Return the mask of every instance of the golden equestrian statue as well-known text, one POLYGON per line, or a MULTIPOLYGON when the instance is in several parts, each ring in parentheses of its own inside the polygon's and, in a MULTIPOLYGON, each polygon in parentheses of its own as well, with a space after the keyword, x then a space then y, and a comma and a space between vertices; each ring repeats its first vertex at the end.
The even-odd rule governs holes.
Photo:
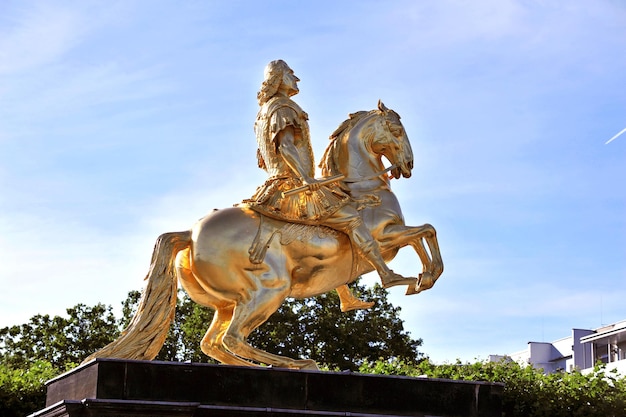
POLYGON ((410 177, 413 166, 412 149, 398 114, 380 102, 376 110, 355 112, 334 131, 320 164, 324 178, 315 180, 307 114, 290 98, 298 93, 297 78, 291 68, 281 59, 268 64, 258 97, 260 108, 254 127, 257 140, 259 165, 270 176, 251 198, 234 207, 214 211, 200 220, 189 231, 164 233, 157 239, 147 280, 136 314, 118 339, 88 357, 85 362, 98 357, 150 360, 156 357, 164 342, 174 316, 178 280, 194 302, 215 309, 214 318, 200 345, 204 353, 225 364, 252 366, 260 364, 299 369, 318 369, 314 360, 283 357, 253 347, 246 340, 249 334, 267 320, 288 297, 303 298, 315 296, 336 289, 339 294, 343 311, 372 306, 353 297, 347 286, 361 275, 376 270, 385 288, 407 284, 407 295, 416 294, 433 286, 443 270, 435 229, 430 225, 406 226, 397 198, 390 189, 390 178, 410 177), (393 272, 385 265, 407 244, 415 250, 422 263, 422 271, 417 278, 404 277, 393 272), (392 165, 385 169, 383 157, 392 165))

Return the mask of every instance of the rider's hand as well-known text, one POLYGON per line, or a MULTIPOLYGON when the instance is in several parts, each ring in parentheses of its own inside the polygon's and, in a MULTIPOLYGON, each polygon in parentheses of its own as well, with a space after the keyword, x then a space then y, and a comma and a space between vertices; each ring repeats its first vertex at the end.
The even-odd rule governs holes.
POLYGON ((304 178, 303 179, 303 183, 308 186, 309 190, 309 191, 313 192, 314 191, 318 191, 321 187, 320 181, 314 178, 310 177, 306 177, 304 178))

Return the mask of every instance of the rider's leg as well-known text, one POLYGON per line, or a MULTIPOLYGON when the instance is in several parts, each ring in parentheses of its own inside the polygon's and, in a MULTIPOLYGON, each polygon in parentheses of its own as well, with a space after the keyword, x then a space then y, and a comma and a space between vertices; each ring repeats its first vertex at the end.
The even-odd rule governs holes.
POLYGON ((401 275, 394 273, 386 264, 381 254, 378 243, 374 239, 369 230, 363 222, 357 210, 350 205, 346 205, 334 213, 330 217, 323 221, 323 224, 330 227, 341 231, 347 234, 353 244, 357 247, 359 251, 376 270, 380 277, 384 288, 387 288, 398 285, 407 285, 416 284, 417 278, 406 278, 401 275))

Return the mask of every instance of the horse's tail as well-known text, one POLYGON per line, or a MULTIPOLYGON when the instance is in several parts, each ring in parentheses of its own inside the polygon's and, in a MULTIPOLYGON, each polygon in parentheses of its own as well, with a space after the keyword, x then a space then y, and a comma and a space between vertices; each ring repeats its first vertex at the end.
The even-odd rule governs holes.
POLYGON ((143 292, 136 312, 127 328, 121 333, 120 337, 100 350, 87 357, 83 362, 84 363, 96 358, 114 358, 144 360, 151 360, 155 358, 166 340, 170 325, 174 318, 177 299, 177 280, 175 266, 176 254, 190 245, 191 239, 191 231, 164 233, 157 240, 153 253, 149 272, 146 277, 147 285, 143 292))

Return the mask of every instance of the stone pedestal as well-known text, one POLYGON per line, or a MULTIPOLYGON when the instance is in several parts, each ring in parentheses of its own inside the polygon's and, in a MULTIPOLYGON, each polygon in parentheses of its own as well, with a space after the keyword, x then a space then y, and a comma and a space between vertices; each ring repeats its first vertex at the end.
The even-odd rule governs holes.
POLYGON ((473 416, 500 417, 503 384, 491 383, 312 371, 302 371, 267 368, 251 368, 220 365, 105 359, 97 359, 48 382, 46 408, 32 415, 41 417, 186 416, 202 417, 209 416, 235 417, 272 416, 430 416, 452 417, 473 416))

